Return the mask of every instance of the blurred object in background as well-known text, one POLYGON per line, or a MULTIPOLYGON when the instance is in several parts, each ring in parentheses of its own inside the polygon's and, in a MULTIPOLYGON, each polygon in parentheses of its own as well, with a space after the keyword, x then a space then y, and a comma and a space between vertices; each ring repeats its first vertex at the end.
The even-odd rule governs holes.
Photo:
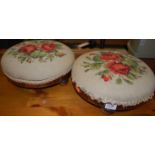
POLYGON ((23 41, 23 39, 0 39, 0 48, 8 48, 18 43, 23 41))
POLYGON ((134 39, 129 41, 127 47, 128 45, 128 50, 132 53, 137 57, 142 58, 155 58, 155 39, 134 39))
POLYGON ((126 48, 127 50, 127 41, 128 43, 129 39, 54 39, 56 40, 64 43, 70 47, 73 48, 126 48))
POLYGON ((91 39, 87 41, 87 40, 84 41, 77 45, 75 45, 75 48, 96 48, 102 45, 97 44, 97 40, 93 39, 91 39))
POLYGON ((109 48, 107 47, 116 48, 126 48, 127 50, 127 44, 129 40, 130 39, 102 39, 100 40, 105 42, 103 42, 105 49, 106 47, 109 48))
POLYGON ((99 48, 100 46, 100 41, 99 40, 101 39, 55 39, 55 40, 63 43, 67 45, 71 48, 99 48))
MULTIPOLYGON (((60 42, 61 42, 67 45, 71 48, 127 48, 127 45, 128 39, 52 39, 60 42)), ((8 48, 22 41, 28 40, 32 40, 30 39, 0 39, 0 48, 8 48)))

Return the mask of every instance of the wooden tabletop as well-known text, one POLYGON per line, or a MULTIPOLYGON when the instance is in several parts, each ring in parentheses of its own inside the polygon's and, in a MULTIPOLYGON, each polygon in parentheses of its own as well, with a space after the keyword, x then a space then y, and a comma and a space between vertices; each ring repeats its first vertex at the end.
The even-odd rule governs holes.
MULTIPOLYGON (((129 111, 110 113, 108 113, 88 103, 81 98, 75 91, 70 80, 68 84, 63 86, 59 85, 43 89, 34 90, 32 89, 26 89, 18 87, 9 82, 3 74, 0 68, 0 115, 11 116, 101 116, 105 115, 109 116, 118 115, 118 116, 123 115, 128 115, 126 116, 135 115, 139 116, 144 115, 155 115, 155 98, 148 102, 148 103, 141 106, 133 110, 129 111)), ((90 51, 90 49, 78 49, 74 50, 77 56, 78 56, 82 53, 90 51)), ((0 55, 1 57, 2 53, 6 50, 0 50, 0 55)))

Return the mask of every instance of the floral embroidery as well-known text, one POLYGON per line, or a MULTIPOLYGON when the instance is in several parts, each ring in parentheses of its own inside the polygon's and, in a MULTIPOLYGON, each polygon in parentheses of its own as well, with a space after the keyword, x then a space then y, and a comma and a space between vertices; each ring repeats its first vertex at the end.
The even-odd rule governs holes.
POLYGON ((114 73, 117 74, 123 74, 121 75, 126 74, 124 75, 128 74, 130 69, 129 66, 125 65, 121 63, 115 63, 115 62, 112 64, 108 64, 109 69, 114 73))
POLYGON ((100 58, 103 60, 116 60, 120 59, 120 56, 117 54, 108 53, 104 54, 101 54, 100 58))
POLYGON ((125 82, 129 84, 133 84, 133 81, 141 77, 146 71, 146 67, 139 64, 142 62, 140 61, 133 56, 128 54, 124 51, 125 52, 117 52, 119 51, 111 52, 102 51, 98 53, 90 53, 89 56, 86 57, 87 61, 84 61, 83 67, 85 68, 85 72, 87 72, 91 70, 95 70, 99 71, 95 74, 101 77, 105 82, 112 80, 115 76, 116 78, 116 83, 118 84, 122 84, 120 83, 125 82))
POLYGON ((25 53, 26 54, 30 54, 36 50, 37 50, 37 47, 34 45, 28 44, 30 45, 26 45, 20 48, 19 51, 25 53))
POLYGON ((29 42, 31 43, 25 42, 24 42, 15 46, 10 49, 9 54, 10 54, 17 58, 21 63, 26 62, 30 63, 34 61, 34 59, 38 59, 41 62, 46 62, 47 60, 54 61, 52 60, 56 57, 62 57, 66 54, 64 53, 59 51, 58 49, 61 49, 62 44, 52 42, 52 41, 41 40, 38 40, 34 41, 29 42))
POLYGON ((46 51, 47 52, 52 51, 50 50, 55 50, 56 49, 56 45, 54 43, 48 44, 46 43, 42 45, 42 49, 46 51))

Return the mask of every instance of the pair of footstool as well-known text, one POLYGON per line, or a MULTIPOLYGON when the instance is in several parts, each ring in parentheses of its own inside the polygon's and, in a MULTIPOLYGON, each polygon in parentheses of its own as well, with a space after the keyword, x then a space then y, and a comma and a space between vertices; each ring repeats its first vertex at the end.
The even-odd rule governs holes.
POLYGON ((34 89, 47 87, 52 86, 58 84, 66 84, 71 74, 72 80, 73 85, 77 93, 84 99, 88 102, 96 106, 103 108, 107 111, 119 111, 132 109, 141 104, 146 102, 154 96, 155 84, 155 78, 154 74, 150 68, 141 60, 131 55, 125 51, 115 50, 102 50, 90 52, 82 55, 75 60, 74 54, 71 49, 62 43, 50 40, 29 40, 15 45, 7 50, 2 57, 1 61, 1 65, 3 72, 10 81, 15 84, 22 87, 34 89))

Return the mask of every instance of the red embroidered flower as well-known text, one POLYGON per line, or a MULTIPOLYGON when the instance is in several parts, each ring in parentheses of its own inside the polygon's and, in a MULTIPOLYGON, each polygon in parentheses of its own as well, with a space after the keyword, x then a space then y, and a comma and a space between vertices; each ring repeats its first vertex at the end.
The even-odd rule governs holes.
POLYGON ((104 81, 108 81, 111 80, 111 76, 106 75, 102 75, 102 77, 101 77, 104 81))
POLYGON ((104 54, 103 54, 99 57, 103 60, 119 60, 120 59, 120 55, 116 54, 108 53, 104 54))
POLYGON ((57 53, 56 56, 61 57, 62 57, 66 54, 62 53, 57 53))
POLYGON ((38 48, 34 45, 29 44, 27 45, 26 45, 20 48, 19 51, 29 54, 30 54, 36 50, 38 48))
POLYGON ((55 49, 56 47, 57 46, 53 43, 47 44, 49 43, 44 43, 46 44, 43 44, 41 48, 47 52, 55 49))
POLYGON ((129 66, 125 65, 121 63, 116 63, 114 64, 113 64, 110 66, 109 67, 110 70, 116 74, 124 74, 122 75, 128 74, 130 69, 129 66))

